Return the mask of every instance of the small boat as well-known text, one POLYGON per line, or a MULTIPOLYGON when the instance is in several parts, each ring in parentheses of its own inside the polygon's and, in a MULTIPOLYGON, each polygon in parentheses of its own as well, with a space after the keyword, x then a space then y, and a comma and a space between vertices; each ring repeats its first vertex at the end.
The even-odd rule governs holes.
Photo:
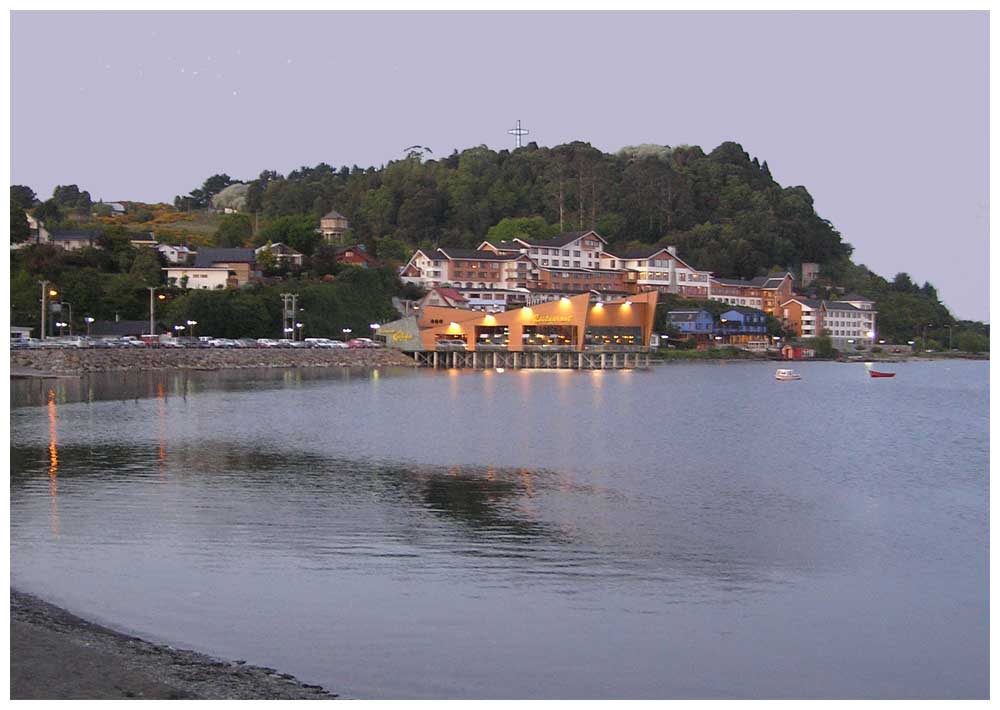
POLYGON ((884 372, 873 370, 869 370, 870 376, 874 378, 889 378, 894 377, 896 373, 884 372))
POLYGON ((775 374, 775 379, 781 381, 801 380, 801 375, 790 369, 778 369, 775 374))

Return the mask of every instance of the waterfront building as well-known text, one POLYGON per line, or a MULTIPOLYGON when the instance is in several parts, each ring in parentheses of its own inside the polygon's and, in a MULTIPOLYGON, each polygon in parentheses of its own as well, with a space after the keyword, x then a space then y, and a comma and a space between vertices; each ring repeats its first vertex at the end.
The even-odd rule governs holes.
POLYGON ((666 321, 668 326, 678 330, 682 335, 706 338, 711 336, 714 326, 714 320, 712 314, 705 310, 672 310, 667 313, 666 321))
POLYGON ((720 314, 718 323, 713 330, 714 335, 722 337, 721 343, 735 346, 754 351, 762 351, 767 349, 768 344, 767 316, 763 311, 748 309, 732 309, 720 314))
POLYGON ((840 350, 852 349, 858 346, 871 347, 876 340, 875 319, 876 313, 873 302, 860 296, 853 295, 846 297, 853 300, 824 301, 823 326, 823 334, 830 337, 833 347, 840 350))
POLYGON ((794 331, 799 338, 807 339, 816 337, 822 334, 823 320, 823 304, 821 300, 811 299, 796 296, 783 302, 780 306, 779 318, 785 327, 794 331))
POLYGON ((592 303, 589 293, 561 297, 556 301, 494 313, 485 313, 464 308, 428 305, 420 308, 417 315, 382 325, 378 335, 390 346, 412 351, 435 352, 485 352, 490 351, 515 352, 639 352, 648 350, 658 292, 649 292, 626 299, 592 303), (413 337, 415 325, 417 337, 413 337))

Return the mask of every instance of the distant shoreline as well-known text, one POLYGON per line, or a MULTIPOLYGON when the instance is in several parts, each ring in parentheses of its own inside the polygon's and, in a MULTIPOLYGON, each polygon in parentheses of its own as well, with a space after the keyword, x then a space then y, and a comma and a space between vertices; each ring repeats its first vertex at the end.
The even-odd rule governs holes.
POLYGON ((337 696, 316 685, 309 685, 274 669, 249 665, 242 660, 224 661, 195 652, 151 643, 90 622, 34 596, 12 589, 10 605, 11 629, 10 696, 12 700, 34 699, 329 699, 337 696))

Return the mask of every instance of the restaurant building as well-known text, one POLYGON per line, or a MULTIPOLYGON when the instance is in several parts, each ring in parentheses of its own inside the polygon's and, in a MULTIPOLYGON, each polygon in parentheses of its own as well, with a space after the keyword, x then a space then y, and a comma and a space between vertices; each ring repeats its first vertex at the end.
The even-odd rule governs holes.
MULTIPOLYGON (((592 303, 590 293, 565 296, 555 301, 494 313, 428 305, 420 310, 418 315, 383 325, 380 333, 387 345, 414 353, 420 363, 427 364, 419 355, 467 353, 519 354, 520 358, 507 359, 467 358, 469 366, 491 363, 517 367, 576 367, 635 366, 639 361, 633 354, 648 352, 658 294, 652 291, 623 299, 592 303), (582 356, 613 355, 610 359, 600 358, 600 365, 582 356), (548 355, 559 354, 555 359, 527 358, 526 354, 548 355)), ((465 360, 453 356, 447 359, 451 366, 461 366, 465 360)))

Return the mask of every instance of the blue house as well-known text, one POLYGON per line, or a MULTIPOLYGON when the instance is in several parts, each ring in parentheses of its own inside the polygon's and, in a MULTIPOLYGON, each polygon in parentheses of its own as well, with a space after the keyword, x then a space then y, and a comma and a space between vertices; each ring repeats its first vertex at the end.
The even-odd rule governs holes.
POLYGON ((730 335, 767 335, 767 317, 764 312, 754 309, 737 310, 733 309, 725 312, 720 315, 718 324, 715 329, 716 334, 725 336, 730 335))
POLYGON ((675 310, 667 312, 667 325, 675 328, 685 335, 702 336, 706 337, 711 336, 714 323, 711 313, 704 310, 675 310))

